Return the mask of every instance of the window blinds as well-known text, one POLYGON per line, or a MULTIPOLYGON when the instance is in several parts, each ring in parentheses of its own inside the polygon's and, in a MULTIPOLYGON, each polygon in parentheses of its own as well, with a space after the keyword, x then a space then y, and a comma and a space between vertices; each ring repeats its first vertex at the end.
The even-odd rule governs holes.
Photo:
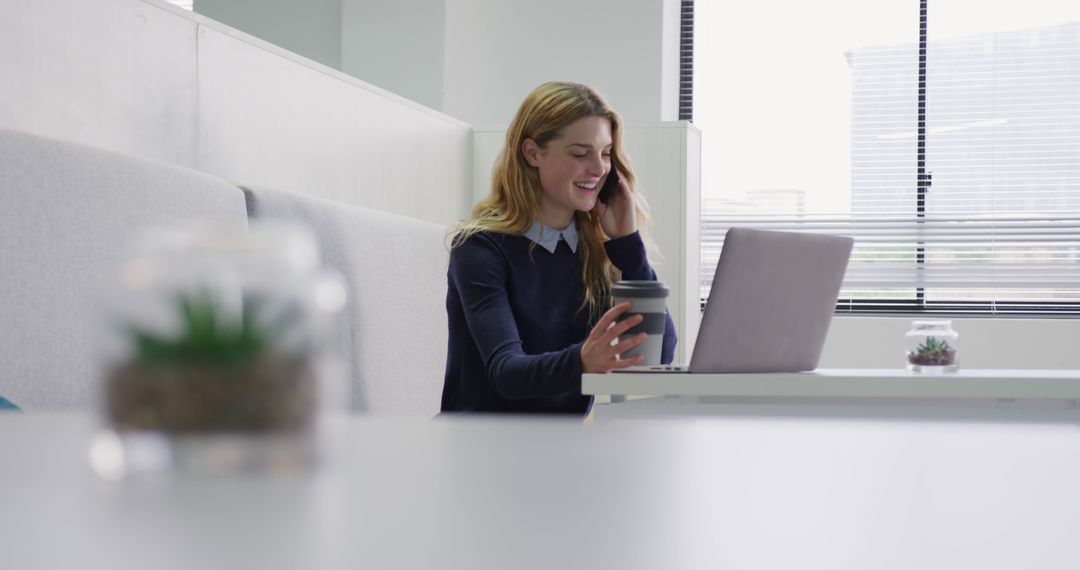
POLYGON ((692 120, 693 100, 693 41, 694 19, 694 0, 681 0, 680 9, 680 35, 679 54, 680 58, 679 75, 679 110, 678 114, 679 120, 692 120))
POLYGON ((851 210, 842 214, 799 214, 798 194, 759 192, 750 205, 705 200, 702 223, 702 297, 707 296, 725 231, 733 225, 853 236, 856 244, 841 293, 840 312, 926 312, 1016 314, 1080 314, 1080 22, 934 40, 932 12, 928 18, 923 2, 923 42, 852 49, 846 53, 851 76, 851 210), (926 87, 919 102, 920 82, 926 87), (920 67, 920 47, 926 58, 920 67), (925 173, 920 185, 919 164, 925 173))

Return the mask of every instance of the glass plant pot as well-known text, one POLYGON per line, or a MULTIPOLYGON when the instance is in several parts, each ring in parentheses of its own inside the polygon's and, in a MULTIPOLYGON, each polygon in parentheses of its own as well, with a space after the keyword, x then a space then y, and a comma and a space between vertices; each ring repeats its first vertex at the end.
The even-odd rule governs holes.
POLYGON ((114 281, 102 296, 103 347, 100 354, 105 422, 116 434, 127 463, 126 470, 196 467, 201 472, 307 464, 312 457, 313 434, 318 412, 344 400, 344 386, 338 338, 340 312, 345 302, 345 288, 338 274, 321 269, 315 236, 303 226, 284 222, 254 222, 245 230, 196 223, 143 232, 132 245, 114 281))
POLYGON ((906 353, 908 370, 916 372, 931 373, 952 372, 958 369, 959 334, 953 330, 949 320, 927 320, 913 322, 912 327, 906 334, 906 353))

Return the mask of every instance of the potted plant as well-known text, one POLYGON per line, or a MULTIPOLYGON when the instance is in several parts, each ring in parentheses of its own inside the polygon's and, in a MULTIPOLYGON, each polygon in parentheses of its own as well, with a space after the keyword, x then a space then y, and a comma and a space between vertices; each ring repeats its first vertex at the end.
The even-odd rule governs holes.
POLYGON ((320 267, 316 240, 310 229, 293 223, 263 221, 241 229, 200 223, 146 229, 131 245, 129 252, 100 296, 99 356, 104 417, 118 439, 128 471, 156 471, 173 468, 183 471, 219 472, 291 468, 310 464, 314 458, 314 429, 319 410, 334 410, 343 400, 344 379, 337 355, 338 318, 346 300, 345 284, 335 272, 320 267))
POLYGON ((222 300, 207 288, 178 294, 173 305, 179 316, 180 329, 174 336, 150 332, 134 325, 123 325, 133 349, 128 360, 120 362, 107 371, 105 394, 106 413, 114 428, 121 430, 157 431, 176 434, 218 432, 274 432, 304 430, 312 424, 316 409, 316 384, 311 348, 303 345, 286 347, 282 339, 301 318, 300 308, 293 303, 271 315, 264 298, 249 294, 243 297, 239 319, 225 314, 222 300))
POLYGON ((908 369, 914 372, 955 372, 958 368, 958 345, 959 335, 951 326, 951 320, 919 320, 913 322, 912 327, 906 334, 906 352, 908 369))
POLYGON ((913 365, 928 366, 947 366, 955 364, 957 351, 949 345, 948 341, 930 336, 913 351, 908 353, 908 362, 913 365))

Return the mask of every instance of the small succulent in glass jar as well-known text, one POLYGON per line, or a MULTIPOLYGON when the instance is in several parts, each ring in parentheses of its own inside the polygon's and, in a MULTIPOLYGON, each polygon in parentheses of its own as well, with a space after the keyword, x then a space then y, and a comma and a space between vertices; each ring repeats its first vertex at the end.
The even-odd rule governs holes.
POLYGON ((914 350, 908 353, 908 363, 923 366, 946 366, 954 364, 956 359, 956 349, 950 346, 947 340, 937 338, 930 336, 914 350))
POLYGON ((174 307, 179 315, 179 333, 171 335, 153 333, 128 324, 125 329, 134 349, 129 359, 119 363, 107 372, 106 395, 107 414, 116 428, 173 432, 225 431, 270 431, 302 429, 311 422, 317 404, 310 351, 302 345, 285 348, 281 340, 302 317, 299 307, 286 304, 270 312, 266 300, 256 295, 246 294, 242 298, 239 318, 230 315, 220 297, 207 289, 177 294, 174 307))

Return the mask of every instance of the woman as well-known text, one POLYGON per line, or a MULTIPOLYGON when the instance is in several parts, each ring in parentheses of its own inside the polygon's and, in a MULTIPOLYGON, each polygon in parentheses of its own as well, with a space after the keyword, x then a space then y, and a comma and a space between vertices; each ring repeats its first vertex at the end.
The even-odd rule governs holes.
MULTIPOLYGON (((505 146, 495 164, 492 193, 474 207, 470 218, 457 226, 452 242, 448 278, 449 347, 442 401, 442 412, 516 412, 586 414, 592 399, 581 394, 581 373, 603 373, 639 363, 641 356, 620 360, 617 355, 643 342, 644 332, 613 345, 612 341, 642 320, 640 314, 615 322, 630 307, 627 302, 605 311, 613 281, 620 279, 655 280, 639 228, 648 222, 643 200, 634 190, 634 174, 621 146, 622 120, 594 90, 581 84, 549 82, 540 86, 525 99, 508 129, 505 146), (622 179, 605 205, 597 197, 613 167, 622 179)), ((672 361, 676 340, 673 323, 668 315, 662 353, 663 363, 672 361)))

